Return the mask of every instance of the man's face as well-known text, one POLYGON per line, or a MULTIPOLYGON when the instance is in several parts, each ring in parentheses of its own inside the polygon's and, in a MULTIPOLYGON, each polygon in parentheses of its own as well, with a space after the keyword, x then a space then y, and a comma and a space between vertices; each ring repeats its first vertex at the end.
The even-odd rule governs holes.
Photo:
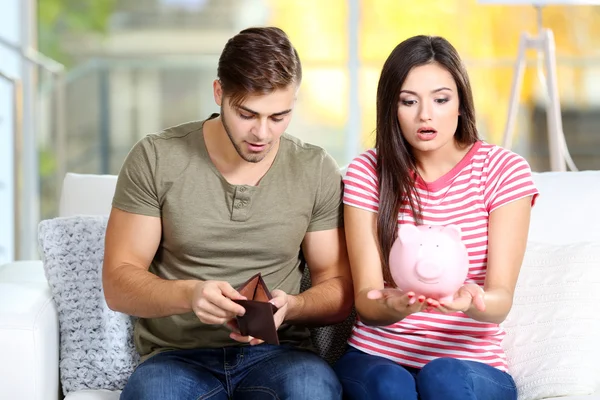
POLYGON ((292 111, 296 100, 297 86, 292 85, 265 95, 248 96, 238 108, 231 105, 227 96, 223 96, 220 84, 216 80, 215 85, 215 99, 221 108, 221 119, 225 130, 233 146, 240 157, 247 162, 257 163, 263 160, 269 152, 278 142, 281 136, 287 128, 291 120, 292 111))

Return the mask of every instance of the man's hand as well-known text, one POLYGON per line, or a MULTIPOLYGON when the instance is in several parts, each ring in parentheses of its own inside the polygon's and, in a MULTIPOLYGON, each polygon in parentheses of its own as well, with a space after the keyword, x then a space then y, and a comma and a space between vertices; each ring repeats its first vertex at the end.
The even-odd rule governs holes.
POLYGON ((231 300, 247 300, 228 283, 223 281, 204 281, 198 283, 194 290, 192 300, 192 309, 202 323, 214 325, 223 324, 235 317, 244 315, 245 311, 243 307, 231 300))
POLYGON ((405 292, 401 290, 389 288, 390 289, 372 290, 367 293, 367 298, 377 301, 396 312, 401 319, 410 314, 422 311, 426 305, 425 300, 426 300, 425 296, 416 296, 414 292, 405 292))
POLYGON ((457 312, 465 312, 474 307, 481 312, 485 312, 484 291, 478 284, 470 283, 462 286, 454 296, 454 299, 450 302, 441 302, 431 299, 427 299, 427 305, 441 313, 446 314, 457 312))
MULTIPOLYGON (((274 315, 275 327, 277 331, 285 319, 288 310, 291 303, 295 302, 295 297, 287 294, 281 290, 276 289, 271 292, 273 297, 269 302, 275 306, 278 310, 274 315)), ((229 320, 226 325, 232 330, 232 332, 229 337, 241 343, 248 343, 251 345, 255 345, 262 344, 264 341, 260 339, 249 336, 242 336, 239 331, 236 320, 229 320)))

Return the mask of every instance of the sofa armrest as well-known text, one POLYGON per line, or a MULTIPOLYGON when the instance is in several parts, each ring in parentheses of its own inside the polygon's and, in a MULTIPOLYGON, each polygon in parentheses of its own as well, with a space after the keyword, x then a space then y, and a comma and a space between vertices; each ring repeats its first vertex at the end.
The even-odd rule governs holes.
POLYGON ((4 399, 57 400, 59 393, 59 331, 57 311, 44 275, 42 263, 38 261, 25 261, 0 266, 0 378, 0 398, 4 399))

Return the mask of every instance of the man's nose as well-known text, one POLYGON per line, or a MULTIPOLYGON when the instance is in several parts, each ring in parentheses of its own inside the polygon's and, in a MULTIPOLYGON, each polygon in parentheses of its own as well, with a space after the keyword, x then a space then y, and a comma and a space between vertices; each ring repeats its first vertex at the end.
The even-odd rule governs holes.
POLYGON ((257 138, 261 140, 267 137, 268 135, 268 121, 265 119, 258 119, 257 125, 254 130, 254 134, 257 138))

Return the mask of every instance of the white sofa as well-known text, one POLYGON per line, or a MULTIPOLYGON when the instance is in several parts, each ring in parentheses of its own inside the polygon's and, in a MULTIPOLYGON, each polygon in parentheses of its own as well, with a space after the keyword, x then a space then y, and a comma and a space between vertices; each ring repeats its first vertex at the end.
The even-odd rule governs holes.
MULTIPOLYGON (((24 261, 0 266, 0 399, 13 400, 54 400, 59 398, 59 357, 58 318, 45 277, 42 263, 38 261, 24 261)), ((531 242, 548 243, 559 245, 583 242, 600 242, 600 171, 589 172, 545 173, 535 174, 535 180, 541 194, 533 211, 529 238, 531 242)), ((115 176, 103 176, 68 174, 64 182, 60 205, 60 217, 82 214, 104 215, 108 214, 116 180, 115 176)), ((119 392, 88 390, 68 394, 66 400, 117 400, 119 392)), ((596 377, 596 394, 575 394, 560 398, 566 400, 600 400, 600 360, 592 375, 596 377)), ((595 333, 600 341, 600 330, 595 333)))

